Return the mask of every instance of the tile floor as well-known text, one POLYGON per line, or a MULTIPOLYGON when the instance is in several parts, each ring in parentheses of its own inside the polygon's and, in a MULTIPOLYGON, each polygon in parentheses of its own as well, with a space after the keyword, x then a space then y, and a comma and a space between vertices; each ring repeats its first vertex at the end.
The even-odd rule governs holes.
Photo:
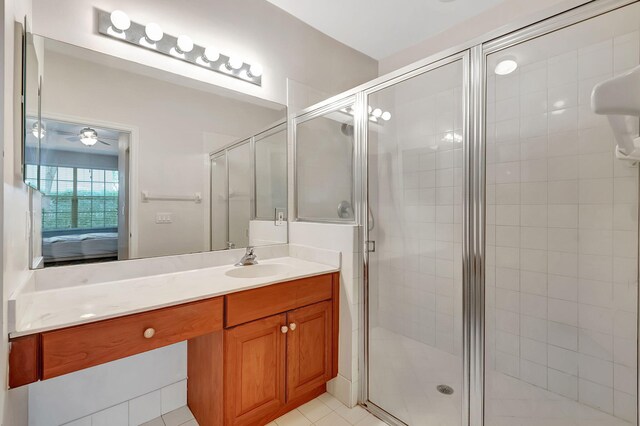
MULTIPOLYGON (((436 349, 385 329, 376 329, 372 334, 371 361, 378 362, 378 374, 371 375, 372 400, 413 426, 460 426, 460 378, 460 358, 436 349), (437 383, 451 384, 456 391, 451 397, 440 394, 434 389, 437 383)), ((628 422, 512 377, 493 371, 487 371, 486 426, 632 426, 628 422)), ((385 426, 384 422, 378 419, 361 407, 347 408, 331 395, 326 393, 268 424, 267 426, 385 426)), ((192 414, 186 406, 144 424, 143 426, 198 426, 192 414)))
MULTIPOLYGON (((387 426, 384 422, 369 413, 361 407, 348 408, 328 393, 326 393, 290 412, 270 423, 266 426, 387 426)), ((166 414, 142 425, 143 426, 198 426, 187 406, 166 414)))
MULTIPOLYGON (((461 358, 455 356, 383 328, 374 328, 371 335, 370 365, 376 368, 370 376, 370 400, 413 426, 457 426, 461 424, 461 358), (437 383, 450 384, 456 392, 450 396, 439 394, 436 389, 437 383)), ((632 426, 629 422, 517 379, 489 369, 487 374, 485 410, 486 414, 485 425, 490 426, 632 426)))
POLYGON ((148 422, 142 424, 141 426, 199 426, 193 415, 187 406, 183 406, 183 407, 167 413, 148 422))

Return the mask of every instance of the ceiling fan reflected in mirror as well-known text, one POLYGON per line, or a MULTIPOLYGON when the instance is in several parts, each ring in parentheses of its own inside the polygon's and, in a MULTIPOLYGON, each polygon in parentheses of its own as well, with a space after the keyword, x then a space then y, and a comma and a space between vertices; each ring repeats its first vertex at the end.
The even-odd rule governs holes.
POLYGON ((42 139, 45 137, 46 133, 46 127, 44 123, 41 123, 37 121, 33 123, 32 128, 32 134, 37 138, 42 139))
POLYGON ((96 130, 89 127, 85 127, 80 130, 79 135, 70 137, 66 139, 73 142, 80 140, 79 141, 86 146, 92 146, 99 142, 100 143, 105 145, 110 146, 111 144, 99 139, 98 138, 98 134, 96 130))

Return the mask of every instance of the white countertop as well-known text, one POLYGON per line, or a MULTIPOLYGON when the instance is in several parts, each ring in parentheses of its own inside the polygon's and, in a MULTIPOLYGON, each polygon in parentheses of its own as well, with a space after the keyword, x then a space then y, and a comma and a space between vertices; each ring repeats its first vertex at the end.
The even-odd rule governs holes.
POLYGON ((260 264, 286 264, 285 273, 259 278, 236 278, 225 275, 226 271, 238 268, 229 265, 177 272, 58 289, 20 293, 16 298, 16 329, 10 333, 10 338, 131 314, 213 297, 281 282, 339 271, 338 267, 289 257, 282 257, 260 261, 260 264))

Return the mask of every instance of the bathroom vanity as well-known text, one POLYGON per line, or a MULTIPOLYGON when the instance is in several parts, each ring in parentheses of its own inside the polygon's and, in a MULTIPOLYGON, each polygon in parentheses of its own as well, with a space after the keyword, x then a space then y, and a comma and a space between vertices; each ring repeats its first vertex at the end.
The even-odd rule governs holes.
POLYGON ((18 325, 11 335, 9 384, 12 388, 70 373, 186 340, 188 364, 187 400, 190 408, 200 425, 262 425, 325 392, 327 382, 338 374, 339 273, 336 267, 289 257, 265 260, 258 265, 241 267, 225 266, 52 290, 28 292, 17 298, 18 325))

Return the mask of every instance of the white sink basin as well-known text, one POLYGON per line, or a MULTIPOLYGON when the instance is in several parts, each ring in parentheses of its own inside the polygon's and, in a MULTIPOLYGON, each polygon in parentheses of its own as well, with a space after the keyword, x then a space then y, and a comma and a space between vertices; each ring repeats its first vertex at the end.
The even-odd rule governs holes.
POLYGON ((282 264, 258 264, 255 265, 236 267, 225 272, 225 275, 235 278, 261 278, 273 276, 285 273, 289 268, 289 266, 282 264))

